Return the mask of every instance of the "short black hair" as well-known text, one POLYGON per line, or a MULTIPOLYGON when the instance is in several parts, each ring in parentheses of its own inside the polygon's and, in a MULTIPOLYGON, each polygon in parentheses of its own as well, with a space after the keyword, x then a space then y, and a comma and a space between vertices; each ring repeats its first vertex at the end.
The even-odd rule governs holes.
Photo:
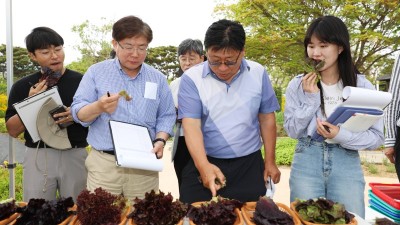
POLYGON ((214 50, 231 49, 241 51, 244 49, 245 42, 246 36, 243 26, 239 22, 223 19, 215 22, 207 29, 204 42, 205 48, 207 50, 211 48, 214 50))
POLYGON ((56 46, 54 47, 62 46, 64 45, 64 41, 63 39, 57 32, 50 28, 46 27, 38 27, 33 29, 31 33, 25 38, 26 47, 28 51, 29 52, 33 53, 38 49, 43 49, 47 48, 51 46, 56 46))
POLYGON ((178 56, 183 55, 189 52, 194 52, 201 56, 204 55, 203 49, 203 45, 201 41, 197 39, 186 39, 180 43, 177 50, 178 54, 178 56))

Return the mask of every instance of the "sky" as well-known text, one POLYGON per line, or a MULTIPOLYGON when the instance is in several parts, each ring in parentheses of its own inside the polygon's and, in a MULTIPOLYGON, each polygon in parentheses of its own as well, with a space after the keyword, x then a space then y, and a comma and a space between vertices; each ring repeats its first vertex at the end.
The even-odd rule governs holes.
MULTIPOLYGON (((203 42, 206 29, 219 18, 214 16, 213 11, 217 3, 213 0, 113 0, 111 1, 99 0, 12 0, 12 34, 13 46, 25 47, 24 39, 30 33, 33 28, 40 26, 46 26, 51 28, 58 32, 64 39, 64 46, 66 55, 65 62, 67 64, 78 59, 81 54, 72 47, 78 45, 80 40, 79 35, 70 31, 74 25, 80 25, 86 20, 93 24, 102 25, 102 16, 107 21, 116 21, 121 18, 128 15, 132 15, 140 17, 143 21, 149 24, 153 31, 153 40, 149 46, 152 47, 173 45, 171 46, 178 46, 181 41, 187 38, 199 39, 203 42)), ((0 0, 0 44, 6 44, 6 2, 9 0, 0 0)), ((110 33, 110 43, 112 38, 110 33)))

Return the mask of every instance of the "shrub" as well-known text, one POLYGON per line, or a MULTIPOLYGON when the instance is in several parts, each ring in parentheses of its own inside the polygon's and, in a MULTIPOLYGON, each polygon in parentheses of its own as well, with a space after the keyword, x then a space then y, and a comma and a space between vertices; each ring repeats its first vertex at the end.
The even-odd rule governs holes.
POLYGON ((275 114, 276 120, 277 132, 277 136, 280 137, 287 137, 287 134, 283 127, 284 119, 284 114, 281 110, 281 112, 276 112, 275 114))
POLYGON ((276 144, 276 161, 277 165, 287 165, 287 166, 291 165, 293 159, 294 151, 298 140, 286 137, 280 137, 282 138, 278 138, 276 144))
POLYGON ((7 92, 7 80, 1 77, 0 78, 0 94, 6 94, 7 92))
POLYGON ((4 94, 0 94, 0 118, 4 118, 5 116, 5 112, 7 108, 7 96, 4 94))
POLYGON ((280 110, 278 111, 282 111, 283 110, 282 105, 282 94, 283 92, 281 87, 274 87, 274 89, 278 102, 280 106, 280 110))
MULTIPOLYGON (((0 200, 8 199, 9 197, 9 169, 5 168, 2 166, 0 166, 0 200)), ((22 165, 18 164, 15 170, 15 199, 18 201, 22 201, 23 190, 22 185, 22 173, 23 169, 22 165)))
MULTIPOLYGON (((278 166, 283 165, 287 165, 287 166, 291 165, 294 153, 295 148, 297 143, 297 139, 293 139, 288 137, 279 137, 281 138, 277 138, 276 147, 276 163, 278 166)), ((262 152, 263 158, 264 156, 264 145, 261 150, 262 152)))

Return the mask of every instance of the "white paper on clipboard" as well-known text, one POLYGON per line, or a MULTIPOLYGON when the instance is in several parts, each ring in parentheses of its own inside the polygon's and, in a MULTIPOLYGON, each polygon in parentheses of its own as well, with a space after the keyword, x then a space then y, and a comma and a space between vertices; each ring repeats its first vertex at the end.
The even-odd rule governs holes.
POLYGON ((55 86, 50 89, 27 98, 22 101, 13 104, 13 106, 16 110, 24 125, 26 129, 29 133, 33 141, 36 142, 40 140, 40 137, 37 130, 36 122, 38 113, 43 104, 47 99, 52 98, 58 105, 63 105, 61 98, 58 91, 57 86, 55 86))
POLYGON ((117 166, 140 169, 145 170, 157 171, 159 172, 163 170, 163 161, 157 158, 155 153, 151 152, 153 148, 153 145, 151 139, 150 134, 147 128, 143 126, 120 121, 110 120, 109 122, 115 153, 117 166))

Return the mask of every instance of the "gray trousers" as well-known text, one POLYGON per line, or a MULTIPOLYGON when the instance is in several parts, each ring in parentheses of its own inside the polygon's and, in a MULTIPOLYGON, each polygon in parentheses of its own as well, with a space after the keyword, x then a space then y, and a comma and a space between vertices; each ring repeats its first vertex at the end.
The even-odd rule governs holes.
POLYGON ((23 167, 23 199, 26 203, 32 198, 42 198, 48 200, 54 200, 57 196, 62 197, 73 197, 74 201, 82 190, 86 188, 87 176, 87 171, 85 165, 85 161, 88 154, 85 148, 75 148, 68 150, 58 150, 50 148, 27 148, 24 156, 23 167))

